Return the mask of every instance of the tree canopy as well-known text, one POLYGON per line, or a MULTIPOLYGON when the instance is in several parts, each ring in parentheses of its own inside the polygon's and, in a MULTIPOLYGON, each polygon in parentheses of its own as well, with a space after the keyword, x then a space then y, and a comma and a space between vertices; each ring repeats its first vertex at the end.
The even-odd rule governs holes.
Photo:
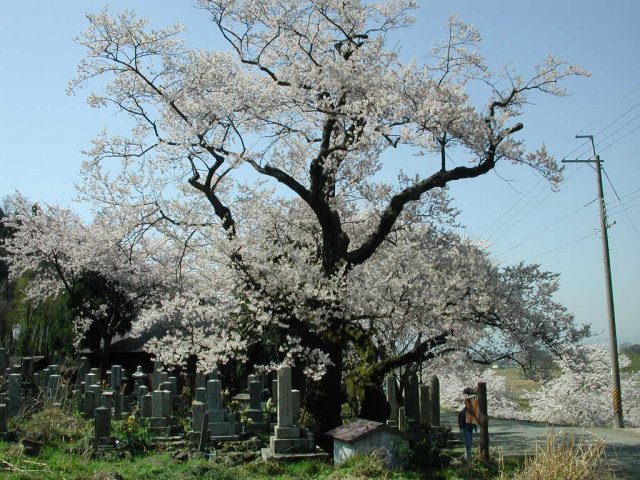
POLYGON ((445 192, 447 184, 484 175, 502 161, 530 165, 553 184, 561 179, 561 168, 543 147, 529 152, 518 134, 525 126, 518 120, 533 93, 564 95, 561 79, 586 72, 550 55, 525 78, 508 69, 491 72, 478 51, 481 36, 470 26, 451 16, 447 40, 435 46, 426 61, 401 62, 398 48, 386 41, 390 31, 411 27, 414 1, 360 2, 262 0, 253 2, 200 0, 200 5, 229 47, 226 51, 189 50, 179 39, 181 25, 154 30, 130 11, 112 16, 105 10, 87 16, 90 26, 77 40, 88 52, 69 88, 72 93, 103 76, 110 83, 88 97, 92 107, 112 107, 131 120, 129 135, 99 134, 82 169, 81 194, 96 206, 96 224, 135 242, 159 242, 168 252, 159 263, 173 262, 176 282, 170 293, 142 310, 134 332, 160 325, 166 333, 148 346, 169 362, 196 353, 203 369, 231 358, 242 358, 253 344, 273 352, 264 369, 283 363, 293 364, 313 380, 306 388, 304 404, 324 430, 339 424, 342 379, 350 372, 352 393, 360 397, 364 416, 380 419, 381 376, 398 367, 462 348, 480 362, 498 356, 523 357, 537 350, 561 349, 562 340, 574 341, 585 334, 552 298, 558 279, 530 264, 503 269, 491 264, 484 249, 451 230, 455 220, 445 192), (387 173, 408 156, 418 157, 423 173, 413 177, 396 168, 397 180, 387 173), (483 101, 471 96, 471 84, 485 92, 483 101))

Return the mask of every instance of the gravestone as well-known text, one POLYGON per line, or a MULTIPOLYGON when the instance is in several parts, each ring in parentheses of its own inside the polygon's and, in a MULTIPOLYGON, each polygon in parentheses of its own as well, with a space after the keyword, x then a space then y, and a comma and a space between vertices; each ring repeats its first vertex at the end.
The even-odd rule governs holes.
POLYGON ((61 388, 61 376, 57 374, 54 374, 49 376, 48 383, 49 394, 54 397, 58 395, 61 388))
POLYGON ((406 431, 407 429, 405 413, 405 411, 404 407, 399 407, 398 412, 398 429, 401 431, 406 431))
POLYGON ((195 377, 195 389, 202 388, 206 389, 207 376, 205 373, 201 372, 196 372, 195 377))
POLYGON ((189 435, 189 440, 190 444, 195 445, 199 444, 201 434, 202 430, 204 417, 206 412, 206 404, 201 402, 196 401, 192 405, 192 414, 191 421, 192 431, 189 435))
POLYGON ((413 431, 417 429, 419 425, 420 412, 419 399, 419 391, 418 378, 415 373, 411 373, 407 376, 404 394, 404 411, 407 430, 413 431))
POLYGON ((177 377, 173 376, 168 377, 168 379, 170 386, 170 391, 171 391, 173 395, 178 395, 178 384, 177 377))
POLYGON ((94 373, 90 372, 85 377, 85 384, 88 386, 95 385, 99 385, 99 376, 94 373))
POLYGON ((98 398, 95 391, 89 390, 84 393, 83 400, 83 413, 87 416, 93 416, 97 401, 98 398))
POLYGON ((89 372, 90 366, 89 359, 84 356, 79 359, 78 375, 77 373, 76 385, 79 385, 83 381, 85 381, 86 376, 89 372))
POLYGON ((141 396, 140 401, 140 414, 142 418, 150 418, 152 415, 152 394, 146 394, 141 396))
POLYGON ((7 366, 7 360, 6 349, 4 348, 0 348, 0 375, 3 375, 7 366))
POLYGON ((395 378, 393 375, 388 375, 385 379, 386 394, 387 400, 390 406, 390 415, 387 424, 394 426, 398 426, 398 411, 397 390, 395 378))
POLYGON ((289 459, 294 459, 298 456, 310 457, 315 456, 326 458, 327 454, 316 448, 312 435, 294 424, 294 408, 292 394, 292 380, 290 367, 286 366, 278 369, 277 384, 278 393, 277 404, 277 424, 274 428, 274 435, 270 437, 269 448, 261 450, 263 459, 285 457, 289 459))
POLYGON ((207 398, 207 390, 206 388, 198 387, 195 391, 195 401, 201 403, 206 404, 207 398))
POLYGON ((31 357, 23 357, 21 360, 21 370, 23 382, 28 383, 26 384, 31 384, 33 380, 34 368, 34 359, 31 357))
POLYGON ((433 376, 430 381, 430 400, 431 406, 430 410, 431 420, 431 425, 438 427, 440 426, 440 397, 439 380, 437 376, 433 376))
POLYGON ((101 397, 101 406, 105 408, 108 408, 110 412, 113 407, 113 392, 111 391, 103 391, 101 397))
POLYGON ((237 430, 236 423, 237 419, 235 414, 229 413, 222 409, 221 384, 220 380, 216 379, 207 381, 207 398, 208 430, 211 437, 227 437, 237 435, 237 430))
POLYGON ((168 394, 170 399, 171 392, 160 390, 156 390, 151 393, 152 409, 150 420, 150 427, 149 429, 152 434, 156 436, 165 436, 169 434, 170 430, 169 422, 167 418, 170 412, 170 401, 169 404, 169 408, 167 407, 166 394, 168 394))
POLYGON ((152 383, 152 390, 157 390, 160 383, 160 373, 162 369, 162 362, 158 360, 154 360, 153 364, 152 383))
POLYGON ((21 387, 21 382, 22 376, 18 373, 13 373, 9 375, 8 384, 8 398, 9 414, 12 415, 16 414, 22 406, 23 402, 21 387))
POLYGON ((277 379, 273 379, 272 381, 271 398, 273 407, 277 406, 277 394, 278 390, 277 383, 277 379))
POLYGON ((112 388, 121 388, 122 386, 123 374, 123 370, 122 366, 118 365, 112 365, 110 373, 111 373, 110 377, 110 381, 109 383, 112 388))
POLYGON ((261 387, 261 382, 257 380, 254 380, 249 383, 249 408, 252 410, 261 410, 261 403, 260 399, 261 387))
POLYGON ((115 444, 115 440, 111 435, 111 411, 107 408, 103 407, 99 407, 94 410, 94 422, 95 434, 94 441, 96 447, 105 446, 111 446, 115 444))
POLYGON ((146 376, 142 370, 142 366, 137 366, 136 371, 132 375, 134 383, 134 395, 138 401, 140 397, 139 390, 140 387, 145 385, 144 381, 146 376))
POLYGON ((425 427, 431 425, 430 414, 430 389, 428 385, 420 385, 419 397, 420 409, 420 421, 421 425, 425 427))
POLYGON ((291 392, 292 406, 292 410, 293 420, 296 425, 299 419, 301 404, 300 390, 293 389, 291 392))
POLYGON ((5 440, 8 435, 8 422, 9 408, 7 404, 2 403, 0 406, 0 440, 5 440))
POLYGON ((41 379, 42 376, 40 372, 34 372, 33 375, 33 386, 38 389, 41 388, 42 384, 41 379))

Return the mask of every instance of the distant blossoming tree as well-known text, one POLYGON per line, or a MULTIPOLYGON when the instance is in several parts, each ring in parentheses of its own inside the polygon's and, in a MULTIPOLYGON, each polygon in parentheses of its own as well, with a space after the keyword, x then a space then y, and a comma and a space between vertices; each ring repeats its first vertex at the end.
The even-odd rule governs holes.
POLYGON ((117 334, 128 332, 140 309, 149 305, 160 291, 165 291, 170 283, 160 265, 167 265, 153 260, 163 258, 162 244, 147 238, 137 238, 128 234, 124 224, 116 224, 104 217, 98 217, 89 225, 67 208, 32 205, 19 195, 13 202, 14 210, 2 222, 11 232, 3 244, 11 276, 15 278, 26 273, 33 274, 27 292, 29 299, 39 302, 65 291, 75 316, 75 347, 86 346, 101 352, 103 361, 108 365, 112 338, 117 334))
MULTIPOLYGON (((562 358, 559 363, 561 374, 556 378, 542 384, 542 388, 532 392, 528 395, 531 407, 530 418, 535 421, 584 426, 610 426, 613 421, 613 410, 610 393, 611 385, 611 370, 609 354, 605 348, 598 346, 584 346, 580 355, 562 358)), ((626 425, 640 427, 640 373, 623 373, 621 383, 624 410, 623 416, 626 425)), ((621 355, 619 362, 623 370, 631 363, 628 357, 621 355)))
MULTIPOLYGON (((403 288, 402 272, 384 250, 415 216, 430 224, 429 197, 452 182, 483 176, 501 162, 529 164, 554 184, 562 177, 559 166, 543 147, 530 153, 516 134, 524 128, 518 120, 532 93, 565 94, 558 81, 585 72, 551 56, 525 78, 509 70, 491 73, 476 50, 479 34, 452 16, 447 40, 434 48, 427 62, 400 62, 398 49, 387 44, 388 33, 412 24, 413 0, 397 0, 381 3, 350 1, 200 0, 229 51, 188 50, 178 39, 180 25, 154 31, 130 12, 111 17, 106 11, 88 16, 90 26, 78 40, 88 52, 69 88, 74 91, 100 75, 111 79, 102 92, 88 96, 94 107, 113 106, 133 120, 129 136, 100 134, 84 167, 84 194, 107 209, 135 212, 140 232, 157 231, 182 244, 183 294, 147 313, 144 321, 173 322, 177 333, 185 323, 194 338, 203 336, 207 321, 224 337, 197 348, 221 358, 241 351, 254 335, 273 330, 285 362, 302 362, 306 374, 318 380, 306 390, 305 402, 323 430, 340 423, 341 383, 348 354, 355 351, 362 373, 361 390, 376 403, 381 352, 374 339, 385 335, 394 318, 350 305, 355 295, 376 292, 385 300, 382 283, 389 271, 388 285, 403 288), (393 168, 396 158, 416 155, 428 173, 389 184, 379 181, 383 164, 393 168), (483 106, 467 92, 469 83, 484 86, 487 96, 483 106), (248 170, 270 184, 247 186, 248 170), (357 279, 366 276, 376 282, 370 290, 357 279), (469 163, 456 166, 448 158, 453 154, 469 163), (186 280, 193 271, 201 272, 198 281, 186 280)), ((406 360, 419 358, 440 347, 457 307, 438 304, 406 360), (441 326, 436 314, 445 312, 441 326)), ((463 288, 448 297, 472 317, 476 294, 463 288)), ((499 319, 485 304, 476 311, 486 322, 517 324, 517 318, 499 319)), ((426 228, 407 233, 401 242, 419 243, 426 228)), ((426 284, 435 270, 429 269, 417 280, 426 284)), ((407 260, 412 254, 402 244, 397 249, 407 260)), ((521 268, 513 273, 515 285, 526 271, 521 268)), ((413 321, 416 314, 409 308, 405 321, 413 321)), ((393 290, 392 297, 402 298, 402 290, 393 290)))

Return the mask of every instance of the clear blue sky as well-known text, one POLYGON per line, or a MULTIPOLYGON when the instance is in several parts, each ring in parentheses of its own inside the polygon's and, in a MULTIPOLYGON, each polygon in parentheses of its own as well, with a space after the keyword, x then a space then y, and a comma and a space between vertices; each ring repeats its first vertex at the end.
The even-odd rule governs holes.
MULTIPOLYGON (((571 96, 566 98, 536 97, 523 118, 525 128, 520 134, 533 149, 544 141, 552 155, 588 158, 587 147, 571 152, 582 143, 574 138, 576 133, 595 134, 608 176, 627 209, 626 214, 609 183, 605 181, 605 191, 615 225, 609 230, 619 339, 640 341, 639 313, 640 309, 640 160, 637 154, 640 147, 640 3, 636 0, 608 0, 515 2, 464 0, 422 1, 416 27, 399 37, 405 56, 423 56, 437 39, 443 38, 448 13, 453 12, 479 29, 484 39, 483 53, 493 67, 509 61, 524 72, 551 52, 591 70, 592 78, 567 81, 571 96)), ((155 27, 178 21, 186 25, 189 45, 214 48, 223 47, 203 12, 194 9, 191 1, 120 0, 111 2, 88 0, 80 1, 4 0, 0 1, 0 53, 2 61, 0 80, 0 197, 18 190, 33 200, 71 204, 83 151, 102 126, 115 126, 121 120, 111 111, 90 109, 82 96, 66 97, 65 88, 84 52, 71 40, 86 27, 84 11, 97 11, 108 2, 113 13, 127 7, 150 19, 155 27)), ((581 208, 596 197, 595 171, 588 167, 569 166, 559 193, 553 194, 532 170, 504 166, 484 178, 460 183, 451 189, 463 222, 472 236, 490 241, 495 258, 511 264, 524 259, 542 264, 544 268, 562 274, 559 298, 581 322, 591 323, 596 331, 607 331, 602 260, 597 203, 581 208)))

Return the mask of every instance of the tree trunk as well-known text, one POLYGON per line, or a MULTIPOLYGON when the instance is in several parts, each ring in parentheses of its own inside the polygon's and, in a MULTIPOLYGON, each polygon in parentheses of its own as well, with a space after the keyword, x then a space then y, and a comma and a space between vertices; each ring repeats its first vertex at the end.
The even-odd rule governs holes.
POLYGON ((304 398, 304 407, 312 416, 316 423, 316 433, 321 434, 331 429, 341 425, 341 407, 343 402, 342 381, 342 348, 334 344, 329 352, 332 361, 335 365, 327 367, 327 372, 320 381, 311 383, 306 392, 304 398))
POLYGON ((379 383, 370 382, 363 388, 363 398, 361 399, 361 403, 359 417, 365 419, 371 420, 384 423, 389 419, 391 408, 388 402, 383 389, 379 383))

